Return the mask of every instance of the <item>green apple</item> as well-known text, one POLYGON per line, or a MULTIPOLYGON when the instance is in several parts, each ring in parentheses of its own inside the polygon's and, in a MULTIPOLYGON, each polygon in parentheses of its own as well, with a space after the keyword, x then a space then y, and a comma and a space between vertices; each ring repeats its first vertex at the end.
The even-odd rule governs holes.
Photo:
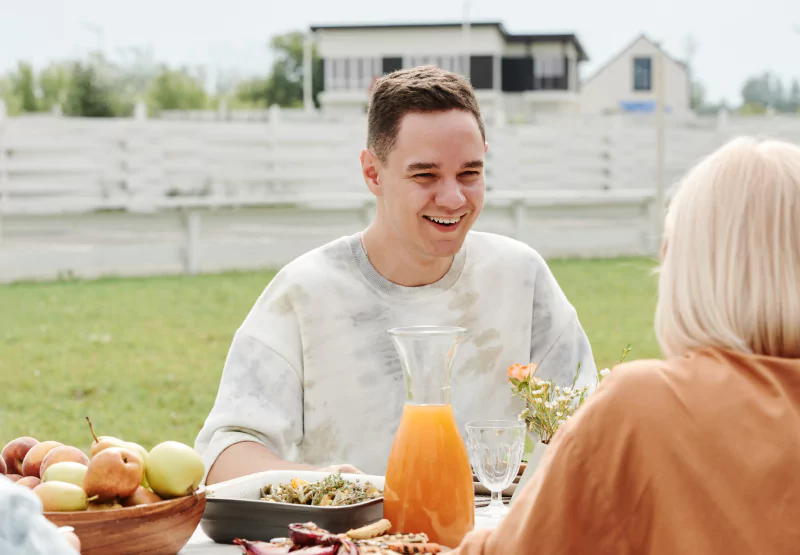
POLYGON ((34 488, 33 492, 39 496, 43 506, 43 511, 47 512, 54 511, 79 511, 86 510, 88 505, 86 493, 82 488, 70 483, 55 481, 51 481, 42 483, 34 488))
POLYGON ((76 462, 65 462, 56 463, 48 467, 42 477, 42 482, 56 481, 70 483, 82 487, 85 474, 87 470, 87 466, 76 462))
POLYGON ((197 489, 205 473, 205 467, 201 457, 194 449, 182 443, 173 441, 167 441, 157 445, 150 451, 146 468, 146 476, 151 490, 164 499, 169 499, 189 495, 197 489))

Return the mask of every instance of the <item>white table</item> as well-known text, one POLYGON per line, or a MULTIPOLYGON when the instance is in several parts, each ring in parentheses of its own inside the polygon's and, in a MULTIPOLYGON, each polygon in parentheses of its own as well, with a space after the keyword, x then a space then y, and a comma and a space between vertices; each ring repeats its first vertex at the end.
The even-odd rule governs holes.
MULTIPOLYGON (((180 551, 180 555, 210 555, 241 554, 242 552, 239 546, 218 544, 209 539, 203 532, 199 525, 197 530, 184 548, 180 551)), ((488 519, 476 516, 475 525, 476 530, 484 528, 491 529, 496 527, 500 521, 495 519, 488 519)))

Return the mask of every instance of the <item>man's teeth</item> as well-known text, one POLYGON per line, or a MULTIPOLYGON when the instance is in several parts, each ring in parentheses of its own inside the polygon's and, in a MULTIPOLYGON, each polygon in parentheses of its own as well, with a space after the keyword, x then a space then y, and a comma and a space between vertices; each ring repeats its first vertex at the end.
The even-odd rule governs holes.
POLYGON ((440 218, 428 216, 424 216, 428 219, 439 224, 450 225, 458 223, 462 217, 454 218, 440 218))

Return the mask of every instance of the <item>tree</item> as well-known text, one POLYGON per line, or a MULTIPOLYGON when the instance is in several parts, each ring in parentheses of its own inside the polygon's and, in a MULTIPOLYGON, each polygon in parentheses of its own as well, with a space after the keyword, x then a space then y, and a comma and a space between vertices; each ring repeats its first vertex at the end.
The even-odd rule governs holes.
POLYGON ((800 111, 800 81, 797 79, 793 79, 788 100, 789 107, 789 111, 797 112, 800 111))
POLYGON ((37 112, 38 106, 35 88, 35 78, 33 69, 30 63, 23 62, 19 62, 16 74, 12 75, 11 80, 11 92, 19 101, 22 112, 37 112))
POLYGON ((742 89, 743 105, 750 106, 749 110, 753 111, 753 106, 759 105, 765 107, 770 106, 778 112, 797 112, 800 98, 800 87, 795 80, 792 84, 788 95, 781 79, 770 72, 764 71, 761 75, 749 78, 745 83, 742 89))
MULTIPOLYGON (((302 106, 303 100, 303 91, 304 69, 303 63, 305 34, 301 32, 291 32, 286 34, 273 37, 270 45, 275 57, 270 74, 266 79, 257 78, 244 82, 238 87, 237 96, 240 101, 254 105, 267 106, 275 104, 284 107, 293 107, 302 106)), ((312 53, 312 95, 315 105, 319 106, 317 97, 322 88, 322 63, 314 46, 312 53)))
POLYGON ((201 82, 190 74, 186 69, 173 70, 163 65, 160 71, 151 84, 147 94, 149 107, 153 110, 178 110, 201 109, 206 107, 208 100, 206 92, 201 82))
POLYGON ((114 88, 118 90, 121 97, 126 99, 131 103, 145 98, 154 80, 162 70, 162 66, 158 64, 150 47, 138 47, 132 46, 119 49, 120 54, 118 62, 108 69, 111 74, 114 88))
POLYGON ((4 78, 0 78, 0 98, 5 102, 8 115, 18 115, 22 110, 21 104, 14 92, 10 78, 6 77, 4 78))
POLYGON ((62 106, 66 100, 71 84, 71 70, 68 65, 61 63, 53 63, 40 72, 38 78, 39 88, 41 95, 39 104, 42 110, 50 110, 56 105, 62 106))
POLYGON ((65 113, 72 116, 93 117, 112 117, 116 115, 110 87, 100 79, 96 66, 79 62, 72 66, 72 79, 66 100, 65 113))

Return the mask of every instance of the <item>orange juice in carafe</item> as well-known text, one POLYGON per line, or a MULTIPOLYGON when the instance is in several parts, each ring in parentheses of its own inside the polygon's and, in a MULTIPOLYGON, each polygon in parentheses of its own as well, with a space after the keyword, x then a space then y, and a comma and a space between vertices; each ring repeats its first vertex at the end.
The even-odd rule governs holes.
POLYGON ((400 355, 408 389, 408 398, 394 441, 387 468, 384 492, 384 515, 392 524, 394 533, 426 533, 431 541, 454 549, 474 526, 474 490, 471 467, 465 444, 457 426, 449 396, 452 359, 465 330, 461 328, 427 327, 395 328, 389 332, 400 355))

